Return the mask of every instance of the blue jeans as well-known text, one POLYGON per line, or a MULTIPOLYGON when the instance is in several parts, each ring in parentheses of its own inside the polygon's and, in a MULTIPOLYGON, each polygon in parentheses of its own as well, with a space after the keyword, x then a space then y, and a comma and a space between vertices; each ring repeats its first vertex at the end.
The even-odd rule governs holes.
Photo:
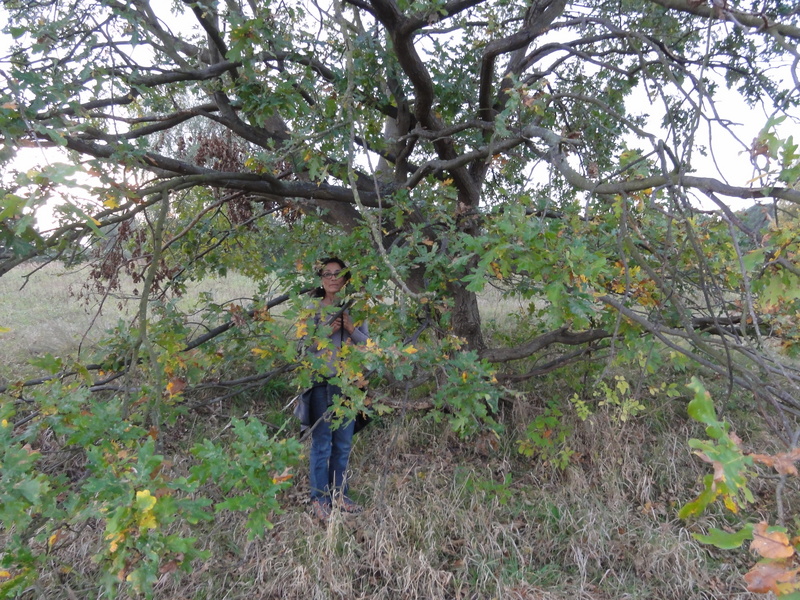
POLYGON ((311 499, 325 499, 329 501, 334 494, 347 494, 346 472, 351 449, 354 430, 354 420, 341 424, 335 429, 328 418, 318 422, 328 409, 334 396, 341 394, 340 387, 329 384, 321 384, 312 389, 310 401, 310 410, 311 422, 316 424, 313 430, 310 454, 310 477, 311 499))

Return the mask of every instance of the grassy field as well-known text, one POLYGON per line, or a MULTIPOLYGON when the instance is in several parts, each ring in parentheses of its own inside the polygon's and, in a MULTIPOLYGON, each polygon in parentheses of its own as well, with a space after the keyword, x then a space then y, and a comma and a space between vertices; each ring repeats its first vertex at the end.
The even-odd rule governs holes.
MULTIPOLYGON (((138 307, 138 297, 134 294, 135 286, 129 282, 124 283, 122 290, 104 296, 84 288, 87 272, 79 268, 68 270, 58 264, 51 263, 39 269, 15 270, 0 278, 0 328, 9 329, 0 334, 0 381, 14 373, 34 373, 27 365, 29 360, 48 354, 90 361, 96 342, 108 328, 115 327, 120 319, 130 325, 138 307)), ((236 300, 246 303, 257 288, 257 283, 233 272, 228 278, 209 279, 201 283, 192 283, 181 301, 187 308, 196 304, 200 293, 208 294, 212 301, 221 303, 236 300)))
MULTIPOLYGON (((401 411, 377 421, 357 437, 352 462, 352 495, 366 506, 364 514, 354 517, 336 513, 326 526, 314 521, 308 511, 306 473, 300 472, 293 487, 281 497, 284 513, 275 515, 275 527, 264 537, 248 542, 244 516, 223 513, 212 523, 192 530, 211 557, 194 565, 191 574, 163 573, 156 587, 156 599, 278 599, 583 600, 648 599, 725 600, 763 597, 745 592, 742 576, 753 562, 746 550, 723 552, 697 543, 690 535, 727 524, 721 513, 715 512, 688 524, 676 518, 679 507, 699 493, 699 481, 709 468, 689 452, 688 437, 703 437, 702 428, 686 417, 686 398, 655 397, 641 414, 623 424, 611 412, 600 410, 584 421, 567 412, 562 421, 573 456, 562 469, 536 457, 528 458, 517 452, 517 443, 530 420, 544 413, 547 401, 570 396, 561 379, 554 377, 534 382, 528 391, 504 405, 502 417, 506 432, 498 439, 461 440, 420 413, 401 411)), ((2 375, 6 376, 36 354, 89 352, 100 330, 132 315, 131 299, 116 297, 106 300, 107 314, 93 317, 94 299, 87 307, 76 294, 84 275, 49 266, 36 273, 22 290, 19 275, 0 277, 0 325, 11 330, 0 335, 3 346, 2 375)), ((205 438, 217 439, 235 416, 248 415, 272 421, 285 399, 254 395, 183 416, 167 431, 164 453, 176 476, 187 470, 190 459, 185 450, 205 438)), ((97 565, 92 561, 103 527, 82 531, 68 559, 69 573, 57 569, 38 583, 30 598, 96 598, 97 565)), ((186 303, 202 291, 211 293, 218 301, 251 295, 255 284, 237 276, 201 285, 187 294, 186 303)), ((734 415, 740 436, 757 447, 762 432, 744 403, 734 415)), ((757 483, 753 486, 758 502, 749 516, 757 520, 770 515, 772 489, 757 483)), ((502 311, 493 296, 487 316, 502 328, 502 311)), ((661 374, 685 384, 687 374, 661 374)))

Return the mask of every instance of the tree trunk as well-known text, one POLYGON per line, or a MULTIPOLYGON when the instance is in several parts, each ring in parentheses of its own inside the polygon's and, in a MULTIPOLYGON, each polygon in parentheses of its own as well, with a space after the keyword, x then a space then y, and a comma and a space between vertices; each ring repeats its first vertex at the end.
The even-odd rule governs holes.
POLYGON ((453 332, 467 341, 468 349, 480 352, 486 347, 482 334, 481 320, 476 293, 467 290, 465 286, 458 282, 449 283, 449 289, 454 301, 451 317, 453 332))

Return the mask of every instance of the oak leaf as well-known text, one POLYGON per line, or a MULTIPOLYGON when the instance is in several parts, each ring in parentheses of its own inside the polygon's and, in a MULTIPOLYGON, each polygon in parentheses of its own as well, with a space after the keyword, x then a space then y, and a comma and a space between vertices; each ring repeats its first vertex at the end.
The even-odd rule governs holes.
POLYGON ((232 322, 238 327, 242 327, 246 325, 246 314, 242 306, 238 305, 232 305, 229 309, 229 314, 230 312, 232 322))
POLYGON ((159 573, 162 574, 175 572, 178 568, 179 564, 177 560, 171 560, 164 564, 159 568, 159 573))
POLYGON ((713 479, 715 485, 726 480, 724 465, 720 461, 714 460, 704 453, 705 452, 697 451, 693 453, 698 456, 703 461, 712 465, 714 470, 713 479))
POLYGON ((293 474, 290 469, 287 467, 281 474, 277 474, 273 476, 272 480, 273 484, 282 483, 288 481, 293 478, 293 474))
POLYGON ((170 380, 167 386, 167 391, 170 396, 175 396, 181 393, 186 387, 187 383, 185 379, 179 377, 175 377, 170 380))
POLYGON ((753 532, 753 540, 750 546, 751 551, 755 551, 764 558, 775 559, 788 558, 794 555, 795 551, 794 547, 790 544, 787 536, 784 532, 778 531, 768 531, 767 523, 762 521, 755 526, 753 532))
POLYGON ((784 453, 779 453, 775 455, 753 454, 750 455, 753 460, 762 464, 768 467, 773 467, 779 474, 792 475, 798 475, 798 470, 794 463, 800 459, 800 448, 796 448, 791 451, 784 453))
POLYGON ((744 577, 747 584, 747 590, 756 593, 766 593, 770 592, 779 593, 781 585, 787 583, 794 579, 800 569, 796 568, 790 570, 786 561, 779 561, 777 562, 761 562, 756 564, 744 577))

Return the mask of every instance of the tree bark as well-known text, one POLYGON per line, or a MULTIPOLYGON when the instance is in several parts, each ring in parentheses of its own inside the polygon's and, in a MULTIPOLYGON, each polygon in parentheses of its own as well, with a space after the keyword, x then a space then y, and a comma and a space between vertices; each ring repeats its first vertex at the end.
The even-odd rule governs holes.
POLYGON ((468 349, 482 352, 486 346, 482 333, 481 318, 476 294, 466 289, 464 285, 458 282, 447 284, 454 303, 451 318, 453 332, 458 336, 466 340, 468 349))

